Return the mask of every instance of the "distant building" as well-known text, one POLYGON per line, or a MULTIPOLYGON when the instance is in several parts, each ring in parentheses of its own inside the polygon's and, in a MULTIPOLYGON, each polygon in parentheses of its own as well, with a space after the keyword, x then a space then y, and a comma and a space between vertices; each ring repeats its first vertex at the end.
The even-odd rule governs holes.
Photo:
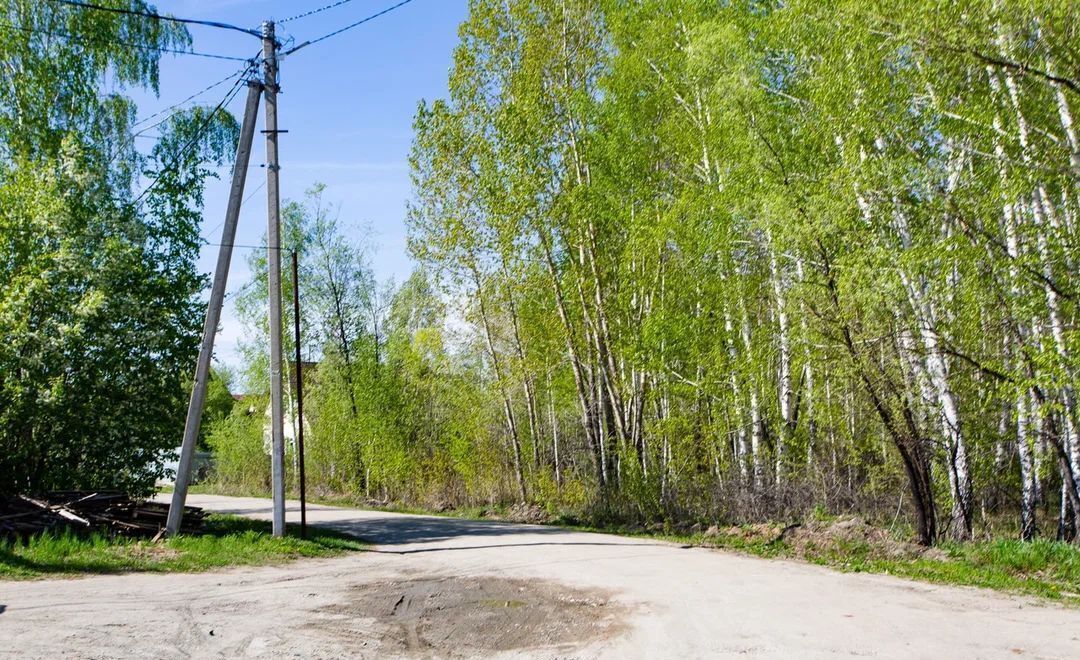
MULTIPOLYGON (((283 436, 287 453, 291 451, 295 454, 298 429, 296 410, 296 361, 287 361, 284 366, 286 371, 284 375, 287 385, 283 390, 283 408, 284 415, 283 436)), ((271 424, 272 414, 271 405, 268 401, 264 414, 265 420, 263 431, 264 451, 269 455, 271 451, 272 440, 271 435, 271 424)), ((302 361, 301 366, 302 375, 305 386, 309 384, 318 367, 318 362, 302 361)), ((307 420, 308 416, 306 412, 303 419, 305 437, 310 437, 310 426, 307 420)), ((255 412, 253 407, 248 414, 255 412)))

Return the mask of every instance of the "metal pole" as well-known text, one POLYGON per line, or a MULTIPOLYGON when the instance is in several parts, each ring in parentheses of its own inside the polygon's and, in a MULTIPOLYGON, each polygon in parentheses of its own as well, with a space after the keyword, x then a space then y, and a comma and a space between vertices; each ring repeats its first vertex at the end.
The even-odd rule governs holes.
POLYGON ((273 21, 263 22, 263 50, 265 65, 264 91, 265 97, 265 128, 267 161, 268 227, 267 231, 270 353, 271 445, 271 469, 273 505, 272 532, 274 536, 285 536, 284 446, 282 396, 282 332, 279 169, 276 95, 278 91, 277 46, 273 21))
POLYGON ((291 255, 292 261, 294 318, 295 368, 297 407, 297 440, 299 459, 299 488, 301 512, 301 538, 307 538, 306 515, 306 492, 304 446, 303 384, 303 373, 301 348, 299 278, 298 274, 298 253, 294 250, 291 255))
POLYGON ((166 525, 166 534, 175 536, 180 530, 191 473, 196 442, 199 434, 209 376, 215 336, 219 324, 240 209, 242 202, 262 85, 255 81, 248 81, 249 90, 233 170, 232 182, 217 263, 204 325, 203 337, 187 414, 177 473, 166 525))

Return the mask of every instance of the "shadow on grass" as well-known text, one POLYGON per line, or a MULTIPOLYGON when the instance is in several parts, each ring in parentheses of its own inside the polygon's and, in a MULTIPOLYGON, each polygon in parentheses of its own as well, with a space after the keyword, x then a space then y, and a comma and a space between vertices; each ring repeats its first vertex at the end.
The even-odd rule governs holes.
POLYGON ((8 547, 0 547, 0 578, 9 577, 19 578, 24 577, 31 577, 42 574, 55 574, 96 573, 100 574, 128 572, 134 569, 103 560, 87 560, 73 559, 67 556, 60 557, 55 560, 40 560, 27 558, 14 552, 8 547))
POLYGON ((298 526, 289 525, 285 538, 272 537, 270 522, 212 514, 206 520, 201 534, 183 535, 155 544, 146 539, 110 538, 99 533, 78 535, 71 532, 39 535, 20 542, 0 542, 0 578, 31 578, 51 575, 187 572, 237 565, 273 564, 302 557, 327 557, 347 551, 364 549, 363 542, 352 536, 331 530, 309 528, 307 538, 300 540, 298 526))

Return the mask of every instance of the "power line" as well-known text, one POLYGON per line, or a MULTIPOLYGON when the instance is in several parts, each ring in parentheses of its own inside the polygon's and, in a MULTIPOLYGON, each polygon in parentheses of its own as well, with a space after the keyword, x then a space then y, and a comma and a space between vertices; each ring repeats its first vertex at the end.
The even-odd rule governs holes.
POLYGON ((277 21, 278 24, 300 19, 346 4, 353 0, 340 0, 331 4, 305 12, 277 21))
POLYGON ((157 112, 137 122, 130 127, 131 130, 144 123, 167 112, 169 114, 153 124, 131 134, 109 159, 110 166, 123 153, 123 149, 133 145, 136 138, 148 138, 159 140, 162 136, 155 137, 145 134, 176 116, 179 107, 218 86, 235 78, 234 87, 250 71, 258 65, 257 58, 251 58, 247 66, 232 73, 225 78, 205 88, 183 100, 157 112), (169 112, 176 109, 176 112, 169 112))
POLYGON ((124 47, 155 51, 178 55, 188 55, 222 60, 239 61, 247 61, 247 58, 209 53, 176 49, 112 40, 94 40, 64 32, 27 27, 0 22, 0 27, 23 31, 29 33, 41 34, 63 38, 86 44, 101 44, 110 43, 124 47))
MULTIPOLYGON (((183 105, 238 76, 242 75, 251 69, 255 64, 254 60, 247 60, 248 65, 238 70, 231 73, 224 78, 206 87, 184 99, 145 118, 134 123, 130 128, 133 129, 165 113, 178 108, 183 105)), ((136 135, 141 134, 163 123, 159 122, 140 131, 136 135)))
POLYGON ((214 247, 225 247, 247 249, 270 250, 272 249, 280 251, 285 250, 292 250, 292 247, 286 246, 271 247, 267 245, 258 245, 235 243, 228 244, 205 242, 204 245, 214 247))
POLYGON ((56 3, 82 8, 133 16, 138 16, 155 20, 206 26, 238 31, 261 38, 261 32, 253 29, 244 28, 222 22, 183 18, 158 14, 153 12, 121 8, 110 7, 74 0, 51 0, 56 3))
POLYGON ((263 188, 264 188, 266 184, 266 180, 265 179, 241 202, 241 208, 263 188))
POLYGON ((218 113, 223 108, 233 99, 240 90, 243 77, 240 77, 213 110, 206 117, 193 136, 176 155, 172 162, 165 166, 158 175, 136 198, 133 203, 138 206, 146 196, 162 179, 164 173, 178 165, 182 156, 202 138, 218 113))
POLYGON ((291 54, 307 46, 315 44, 337 35, 382 16, 400 7, 410 3, 413 0, 404 0, 385 9, 339 29, 312 40, 306 41, 282 54, 286 56, 291 54))
MULTIPOLYGON (((265 178, 249 195, 242 200, 240 207, 241 208, 262 189, 266 184, 265 178)), ((224 219, 209 230, 205 232, 207 235, 211 235, 224 224, 224 219)), ((214 244, 209 242, 207 238, 201 237, 204 244, 207 245, 213 245, 220 246, 220 244, 214 244)))

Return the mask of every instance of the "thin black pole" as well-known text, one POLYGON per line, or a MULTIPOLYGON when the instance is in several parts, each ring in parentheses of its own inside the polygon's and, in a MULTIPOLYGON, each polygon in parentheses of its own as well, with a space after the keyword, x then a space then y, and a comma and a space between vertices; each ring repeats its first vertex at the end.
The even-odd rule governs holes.
POLYGON ((297 401, 297 438, 299 458, 299 481, 301 512, 301 538, 307 538, 306 511, 306 491, 304 445, 303 387, 301 352, 300 314, 300 304, 298 270, 298 256, 295 250, 291 254, 292 261, 293 296, 294 310, 295 357, 296 363, 295 370, 297 401))

